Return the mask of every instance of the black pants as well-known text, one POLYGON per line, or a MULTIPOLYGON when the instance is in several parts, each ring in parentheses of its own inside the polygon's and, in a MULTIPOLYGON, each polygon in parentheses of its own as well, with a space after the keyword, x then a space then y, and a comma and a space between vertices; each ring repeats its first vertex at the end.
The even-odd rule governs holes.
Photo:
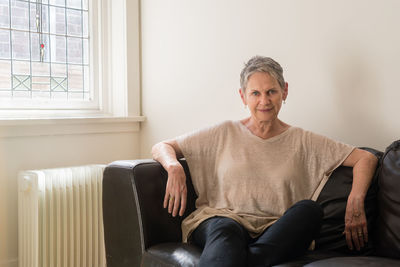
POLYGON ((270 266, 292 259, 305 253, 309 246, 320 230, 323 214, 322 208, 316 202, 309 200, 303 200, 298 202, 288 209, 281 218, 256 238, 251 238, 246 229, 234 220, 224 217, 213 217, 201 223, 192 234, 191 238, 194 243, 203 249, 199 265, 201 267, 210 267, 214 266, 223 267, 233 266, 237 267, 270 266))

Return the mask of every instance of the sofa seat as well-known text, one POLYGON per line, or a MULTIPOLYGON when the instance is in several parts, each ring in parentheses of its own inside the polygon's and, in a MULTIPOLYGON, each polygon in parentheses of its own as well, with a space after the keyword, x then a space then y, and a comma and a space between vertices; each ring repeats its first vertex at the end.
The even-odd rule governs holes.
MULTIPOLYGON (((167 243, 162 243, 151 247, 142 255, 142 266, 154 266, 161 267, 172 266, 193 267, 198 266, 199 258, 201 254, 201 249, 194 245, 177 242, 169 242, 167 243)), ((345 267, 347 262, 358 264, 358 262, 363 262, 364 266, 368 266, 363 259, 371 260, 372 263, 377 262, 377 259, 381 260, 381 258, 373 257, 354 257, 354 259, 360 259, 355 261, 346 261, 351 257, 344 257, 344 254, 332 251, 310 251, 301 257, 290 261, 290 262, 279 264, 274 267, 292 267, 309 266, 308 263, 315 262, 319 265, 310 265, 313 266, 325 266, 320 264, 327 264, 326 266, 332 266, 330 262, 325 263, 324 259, 333 258, 342 260, 345 267)), ((395 259, 393 262, 389 259, 388 263, 399 263, 395 259)), ((395 265, 386 265, 390 267, 395 265)), ((335 266, 341 266, 340 264, 335 266)))
POLYGON ((400 266, 400 263, 398 259, 392 259, 384 257, 360 256, 356 257, 337 257, 316 261, 315 261, 303 266, 308 267, 351 267, 357 266, 364 267, 396 267, 400 266))

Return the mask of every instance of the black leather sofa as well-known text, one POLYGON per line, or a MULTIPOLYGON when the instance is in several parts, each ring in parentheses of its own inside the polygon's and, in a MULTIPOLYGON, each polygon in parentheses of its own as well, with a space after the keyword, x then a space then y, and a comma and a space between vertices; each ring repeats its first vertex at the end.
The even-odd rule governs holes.
MULTIPOLYGON (((117 161, 108 165, 104 172, 103 185, 103 211, 107 267, 168 266, 197 266, 198 260, 201 253, 201 249, 191 244, 185 244, 181 242, 181 217, 172 217, 162 206, 167 178, 167 174, 160 164, 152 160, 135 160, 131 161, 117 161)), ((316 249, 299 258, 277 266, 304 266, 311 267, 324 266, 400 266, 400 139, 388 147, 384 153, 371 149, 367 149, 380 159, 375 176, 365 201, 370 239, 367 246, 361 251, 348 251, 343 234, 344 227, 344 215, 347 197, 351 189, 352 175, 352 168, 340 167, 335 170, 317 200, 325 211, 324 220, 320 235, 316 241, 316 249)), ((194 204, 196 197, 190 178, 190 172, 184 159, 180 160, 187 174, 188 194, 187 209, 183 218, 196 209, 194 204)))

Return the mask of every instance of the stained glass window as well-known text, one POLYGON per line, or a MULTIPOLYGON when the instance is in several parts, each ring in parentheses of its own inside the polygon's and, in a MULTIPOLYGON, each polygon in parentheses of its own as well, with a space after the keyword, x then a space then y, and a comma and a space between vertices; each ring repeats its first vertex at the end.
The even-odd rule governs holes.
POLYGON ((34 99, 49 100, 54 99, 91 101, 91 95, 89 83, 89 20, 88 0, 0 0, 0 98, 13 99, 34 99))

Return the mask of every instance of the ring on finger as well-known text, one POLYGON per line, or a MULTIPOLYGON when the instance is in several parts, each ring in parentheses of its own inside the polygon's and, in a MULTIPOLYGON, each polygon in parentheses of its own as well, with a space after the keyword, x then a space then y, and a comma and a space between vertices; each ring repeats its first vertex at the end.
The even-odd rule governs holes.
POLYGON ((173 200, 174 198, 174 196, 170 196, 169 199, 169 200, 173 200))

